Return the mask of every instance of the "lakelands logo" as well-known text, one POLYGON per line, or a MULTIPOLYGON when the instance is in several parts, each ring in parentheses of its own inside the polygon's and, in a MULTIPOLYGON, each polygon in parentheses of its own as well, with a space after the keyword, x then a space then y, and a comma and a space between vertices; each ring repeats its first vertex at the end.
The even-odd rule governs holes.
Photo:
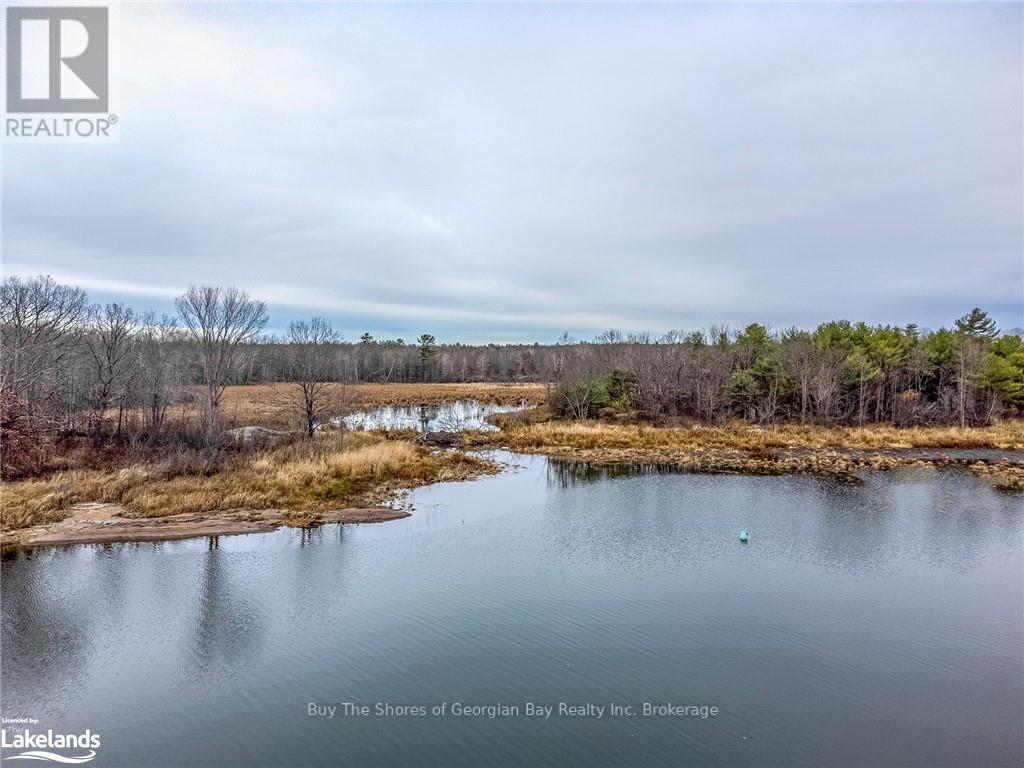
POLYGON ((43 733, 33 733, 30 729, 8 733, 6 728, 0 731, 0 747, 4 750, 23 750, 16 754, 4 756, 3 761, 22 760, 46 761, 64 764, 80 764, 89 762, 96 757, 100 742, 100 734, 94 734, 88 729, 79 734, 59 734, 50 729, 43 733), (63 753, 73 751, 73 755, 63 753))
POLYGON ((112 60, 111 8, 99 6, 48 5, 7 6, 5 17, 6 63, 4 138, 11 140, 109 140, 114 137, 110 128, 118 123, 118 116, 112 112, 112 60))

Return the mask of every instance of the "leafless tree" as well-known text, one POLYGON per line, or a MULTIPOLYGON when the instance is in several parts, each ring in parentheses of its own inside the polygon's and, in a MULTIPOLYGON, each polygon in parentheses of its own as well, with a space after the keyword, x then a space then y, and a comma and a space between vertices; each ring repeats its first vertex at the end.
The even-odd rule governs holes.
POLYGON ((549 394, 550 404, 554 412, 575 419, 586 419, 593 415, 604 393, 604 388, 600 377, 605 371, 596 357, 593 344, 580 343, 564 349, 564 358, 560 365, 560 375, 556 386, 549 394))
POLYGON ((694 383, 696 411, 699 418, 708 422, 712 422, 719 418, 725 390, 730 375, 731 365, 728 349, 724 337, 717 337, 716 342, 710 345, 702 345, 696 349, 695 373, 693 377, 694 383))
POLYGON ((297 390, 297 403, 301 412, 306 434, 312 438, 319 423, 332 409, 337 410, 338 402, 337 385, 330 384, 336 377, 336 364, 333 354, 334 347, 340 340, 340 335, 327 320, 321 317, 314 317, 308 322, 304 321, 292 322, 288 327, 289 379, 297 390))
POLYGON ((812 339, 809 333, 792 328, 783 335, 784 342, 781 348, 781 362, 792 374, 800 399, 800 418, 802 424, 807 422, 811 397, 811 388, 814 375, 816 361, 818 356, 812 339))
POLYGON ((957 414, 959 425, 962 429, 975 420, 976 391, 975 382, 985 353, 982 341, 961 332, 958 336, 958 342, 956 356, 956 366, 954 378, 957 386, 957 414))
POLYGON ((830 423, 835 420, 837 410, 840 406, 839 401, 841 389, 841 380, 842 362, 838 355, 835 351, 829 350, 819 355, 815 363, 811 381, 811 393, 816 421, 823 423, 830 423))
POLYGON ((184 326, 198 350, 207 392, 206 415, 208 436, 212 437, 218 428, 221 397, 245 350, 243 345, 254 340, 267 324, 268 318, 265 304, 252 298, 245 292, 234 287, 192 286, 175 301, 184 326))
POLYGON ((2 341, 2 365, 0 369, 0 387, 11 390, 31 403, 42 395, 40 390, 53 388, 56 371, 77 346, 89 308, 87 294, 79 288, 59 284, 47 276, 22 279, 17 276, 8 276, 0 286, 0 337, 2 341))
POLYGON ((180 343, 181 332, 177 325, 176 319, 165 314, 158 318, 152 311, 144 314, 136 345, 139 371, 138 392, 145 425, 154 435, 161 432, 174 388, 181 382, 183 355, 180 343))
MULTIPOLYGON (((1018 382, 1024 379, 1016 333, 1002 334, 980 309, 957 320, 955 330, 932 331, 836 321, 809 331, 772 332, 755 324, 736 334, 723 326, 704 332, 673 331, 653 341, 649 335, 609 331, 587 343, 566 336, 554 344, 416 344, 369 334, 359 343, 345 343, 321 320, 300 324, 282 339, 264 335, 267 308, 235 288, 194 287, 177 301, 182 325, 149 314, 139 321, 121 305, 111 305, 98 316, 89 314, 86 293, 48 278, 7 278, 0 286, 0 405, 0 429, 31 446, 39 434, 75 440, 100 413, 120 404, 129 438, 137 422, 149 436, 162 432, 170 439, 164 419, 172 402, 195 403, 195 416, 182 422, 181 440, 215 434, 225 385, 246 382, 290 382, 288 410, 301 414, 307 434, 334 408, 338 384, 354 381, 407 383, 425 381, 531 381, 551 383, 549 402, 560 416, 591 417, 607 408, 622 417, 634 414, 654 422, 693 419, 711 423, 738 416, 754 421, 790 419, 845 424, 890 420, 899 424, 984 424, 1006 413, 1024 413, 1018 382), (189 385, 206 384, 200 395, 189 385)), ((46 462, 23 461, 26 473, 46 462)))
POLYGON ((602 393, 601 383, 597 378, 587 377, 571 385, 565 385, 558 388, 557 397, 561 406, 559 410, 573 419, 582 420, 590 416, 602 393))
POLYGON ((136 360, 133 353, 134 337, 138 325, 136 316, 133 310, 121 304, 114 303, 94 308, 88 333, 84 337, 93 383, 91 401, 94 410, 93 431, 98 438, 102 433, 107 410, 116 399, 119 405, 118 416, 118 435, 122 428, 128 388, 136 360))
POLYGON ((679 333, 669 333, 656 344, 651 345, 646 340, 630 347, 625 368, 633 374, 636 382, 633 398, 638 412, 647 418, 655 421, 681 415, 689 404, 689 393, 686 385, 690 359, 690 352, 679 333))

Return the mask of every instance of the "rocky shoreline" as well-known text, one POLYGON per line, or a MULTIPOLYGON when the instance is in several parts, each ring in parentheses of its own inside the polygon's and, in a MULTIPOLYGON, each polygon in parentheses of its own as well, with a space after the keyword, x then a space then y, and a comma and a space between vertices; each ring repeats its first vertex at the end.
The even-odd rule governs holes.
POLYGON ((125 542, 145 542, 175 540, 200 537, 264 533, 275 530, 284 525, 304 526, 331 523, 375 523, 407 517, 410 513, 403 510, 380 507, 347 508, 298 516, 293 512, 277 509, 216 511, 144 518, 126 516, 124 506, 108 503, 81 503, 72 507, 68 516, 59 522, 4 531, 0 543, 5 550, 11 548, 125 542))

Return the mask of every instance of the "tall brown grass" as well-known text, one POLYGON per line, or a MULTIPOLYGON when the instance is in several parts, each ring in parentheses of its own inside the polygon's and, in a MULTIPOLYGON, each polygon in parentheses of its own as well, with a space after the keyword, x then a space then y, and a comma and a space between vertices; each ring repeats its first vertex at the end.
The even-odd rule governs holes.
MULTIPOLYGON (((517 451, 588 462, 599 465, 624 464, 654 464, 699 472, 742 474, 816 474, 856 482, 864 470, 888 470, 909 466, 941 466, 967 463, 967 459, 951 459, 940 455, 943 449, 1024 450, 1024 431, 1020 422, 1009 422, 982 429, 924 428, 900 429, 888 426, 832 428, 788 425, 768 429, 741 423, 715 427, 656 427, 637 424, 613 424, 597 422, 535 422, 514 419, 505 421, 502 433, 477 433, 469 437, 476 444, 496 442, 517 451)), ((991 473, 999 489, 1011 492, 1024 486, 1021 464, 1011 461, 998 464, 991 473)))
MULTIPOLYGON (((505 430, 499 434, 477 433, 471 438, 477 445, 492 441, 514 450, 582 460, 596 464, 653 463, 699 472, 751 474, 778 474, 807 473, 858 482, 861 470, 887 470, 910 465, 942 465, 963 461, 919 454, 914 449, 940 452, 944 449, 1024 450, 1024 424, 1013 420, 985 428, 896 428, 882 424, 859 428, 834 428, 792 425, 764 428, 741 423, 726 426, 658 427, 636 424, 615 424, 596 422, 536 422, 511 419, 504 422, 505 430)), ((1011 492, 1024 488, 1024 471, 1019 463, 1002 462, 986 473, 974 467, 976 474, 992 475, 1000 490, 1011 492)))
POLYGON ((135 466, 114 472, 97 470, 61 472, 44 479, 7 483, 0 491, 0 522, 5 530, 58 521, 66 517, 69 506, 81 502, 107 502, 123 504, 130 516, 149 517, 232 509, 283 509, 311 511, 377 503, 389 497, 395 490, 433 482, 465 479, 483 473, 497 471, 494 463, 460 452, 432 452, 406 441, 386 440, 380 435, 357 433, 325 433, 312 440, 262 449, 253 453, 225 458, 220 465, 199 473, 174 474, 162 463, 135 466))
POLYGON ((549 448, 592 449, 678 449, 760 451, 775 449, 858 449, 862 450, 909 449, 954 449, 958 448, 1024 450, 1024 421, 1007 421, 988 427, 961 429, 957 427, 922 427, 900 428, 884 425, 861 427, 833 427, 788 425, 761 427, 740 423, 723 426, 657 427, 638 424, 613 424, 598 422, 572 422, 555 421, 543 423, 512 423, 500 437, 500 442, 508 447, 526 450, 549 448))

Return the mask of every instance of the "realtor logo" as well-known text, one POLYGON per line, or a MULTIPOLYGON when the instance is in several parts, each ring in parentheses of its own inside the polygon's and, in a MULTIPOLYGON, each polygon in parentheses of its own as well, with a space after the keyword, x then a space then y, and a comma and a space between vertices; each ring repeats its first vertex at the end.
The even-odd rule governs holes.
POLYGON ((104 7, 8 7, 6 21, 6 112, 11 113, 104 113, 108 111, 110 98, 110 38, 108 8, 104 7))

